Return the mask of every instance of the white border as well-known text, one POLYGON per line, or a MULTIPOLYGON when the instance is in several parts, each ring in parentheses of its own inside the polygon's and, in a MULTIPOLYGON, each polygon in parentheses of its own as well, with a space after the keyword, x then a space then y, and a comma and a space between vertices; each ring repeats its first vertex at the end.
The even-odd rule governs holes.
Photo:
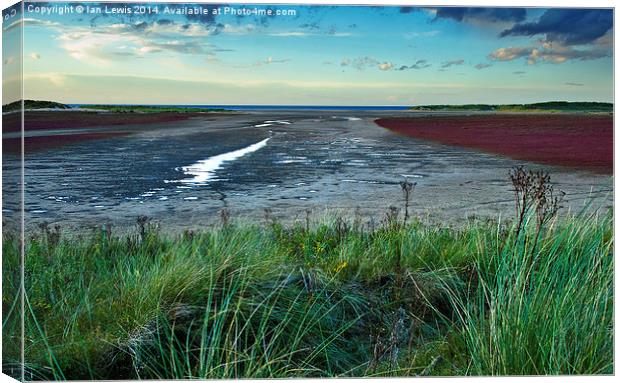
MULTIPOLYGON (((561 1, 539 0, 502 1, 496 0, 475 0, 471 1, 455 0, 431 0, 425 1, 409 0, 304 0, 288 1, 284 0, 218 1, 197 1, 167 0, 161 2, 176 3, 199 3, 280 4, 311 4, 334 5, 380 5, 387 6, 391 5, 400 6, 485 6, 506 7, 510 6, 533 7, 561 7, 614 8, 614 27, 617 16, 614 1, 610 0, 565 0, 561 1)), ((510 383, 515 382, 549 382, 558 383, 562 382, 591 383, 616 381, 615 376, 562 376, 558 377, 480 377, 428 378, 364 378, 364 381, 374 383, 410 381, 415 382, 434 382, 438 383, 463 381, 468 382, 493 382, 497 381, 510 383)), ((620 185, 620 181, 616 178, 614 182, 614 237, 618 239, 618 215, 620 208, 615 202, 616 192, 620 185)), ((614 105, 618 95, 618 89, 615 85, 615 74, 618 68, 618 63, 615 58, 618 45, 618 28, 614 28, 614 105)), ((616 371, 616 357, 619 343, 616 330, 615 335, 614 364, 614 371, 616 371)), ((13 0, 0 0, 0 5, 3 9, 18 2, 13 0)), ((614 135, 614 164, 618 164, 618 144, 614 135)), ((130 1, 107 0, 102 2, 125 2, 146 3, 157 2, 140 0, 130 1)), ((4 375, 0 375, 0 383, 15 381, 4 375)), ((243 380, 243 382, 254 383, 261 383, 266 380, 243 380)), ((617 306, 618 287, 615 283, 615 295, 616 299, 614 310, 617 306)), ((282 379, 281 382, 296 382, 300 379, 282 379)), ((616 125, 616 115, 614 111, 614 134, 616 125)), ((338 379, 347 381, 358 380, 363 378, 355 379, 338 379)), ((314 381, 321 381, 324 379, 310 379, 314 381)), ((0 38, 0 51, 3 44, 0 38)), ((615 261, 613 270, 617 270, 615 261)), ((171 381, 157 381, 161 382, 173 382, 171 381)), ((2 94, 0 88, 0 100, 2 94)))

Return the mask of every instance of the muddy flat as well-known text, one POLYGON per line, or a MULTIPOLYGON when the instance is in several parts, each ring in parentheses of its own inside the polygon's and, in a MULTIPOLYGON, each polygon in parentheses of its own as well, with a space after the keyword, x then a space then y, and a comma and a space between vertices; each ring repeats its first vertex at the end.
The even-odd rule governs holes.
MULTIPOLYGON (((403 207, 403 197, 399 183, 405 179, 416 183, 412 204, 413 214, 424 220, 456 225, 472 216, 509 217, 513 216, 513 196, 507 172, 516 165, 548 170, 556 187, 566 192, 565 209, 578 210, 594 199, 596 206, 612 206, 613 176, 585 169, 538 163, 403 135, 375 124, 375 119, 412 116, 409 112, 358 111, 260 111, 221 116, 193 116, 181 120, 134 124, 88 127, 88 134, 99 134, 98 139, 68 140, 61 144, 25 149, 25 211, 27 225, 32 228, 43 221, 79 231, 108 223, 121 228, 132 227, 138 215, 146 215, 159 222, 164 229, 175 231, 218 223, 221 209, 229 209, 231 216, 257 222, 263 220, 267 208, 271 215, 288 222, 304 220, 308 210, 313 219, 335 214, 358 215, 366 222, 380 222, 390 206, 403 207), (120 130, 126 134, 112 135, 120 130)), ((3 180, 9 192, 19 183, 19 156, 5 152, 3 159, 3 180)), ((10 223, 18 209, 18 199, 5 194, 3 210, 5 219, 10 223)), ((415 115, 432 121, 443 114, 415 115)), ((48 129, 48 138, 68 134, 48 129)))

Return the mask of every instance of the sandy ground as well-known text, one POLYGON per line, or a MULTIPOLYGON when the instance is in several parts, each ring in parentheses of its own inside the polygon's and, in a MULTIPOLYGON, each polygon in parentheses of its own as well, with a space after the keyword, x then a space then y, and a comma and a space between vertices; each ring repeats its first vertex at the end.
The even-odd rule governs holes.
MULTIPOLYGON (((376 125, 373 121, 377 118, 412 114, 406 112, 262 111, 226 116, 195 117, 181 121, 125 126, 132 134, 127 136, 73 143, 47 150, 27 151, 25 168, 26 180, 26 221, 29 230, 34 230, 40 222, 58 224, 67 229, 81 231, 109 223, 120 232, 132 228, 138 215, 148 215, 166 231, 178 232, 187 229, 196 229, 219 222, 221 209, 228 209, 232 217, 258 222, 264 221, 265 211, 286 222, 304 221, 308 210, 312 221, 328 215, 360 216, 365 222, 381 222, 390 206, 403 207, 403 196, 399 183, 405 179, 416 183, 411 212, 423 220, 448 225, 457 225, 472 217, 510 217, 514 216, 513 193, 508 178, 508 170, 517 165, 548 170, 557 189, 567 192, 564 207, 576 212, 592 200, 594 206, 606 208, 613 204, 613 180, 612 176, 515 160, 398 135, 376 125), (197 176, 190 170, 210 165, 226 152, 235 159, 221 161, 217 168, 197 176), (263 141, 264 145, 253 151, 243 152, 263 141)), ((5 186, 3 218, 8 227, 15 227, 17 201, 14 197, 19 174, 18 158, 5 153, 3 160, 3 182, 5 186)), ((118 126, 97 128, 103 133, 118 126)))

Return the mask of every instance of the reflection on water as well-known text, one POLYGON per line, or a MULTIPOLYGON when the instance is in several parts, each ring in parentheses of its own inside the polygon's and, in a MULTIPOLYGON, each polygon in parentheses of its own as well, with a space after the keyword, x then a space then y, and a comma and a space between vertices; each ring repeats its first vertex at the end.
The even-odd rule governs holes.
POLYGON ((206 183, 215 177, 215 172, 222 167, 225 162, 233 161, 255 151, 259 150, 265 146, 270 139, 271 138, 266 138, 266 139, 241 149, 225 153, 210 157, 204 160, 199 161, 189 166, 180 167, 181 169, 186 175, 193 176, 192 178, 187 178, 176 181, 166 181, 169 182, 180 182, 195 185, 201 185, 206 183))

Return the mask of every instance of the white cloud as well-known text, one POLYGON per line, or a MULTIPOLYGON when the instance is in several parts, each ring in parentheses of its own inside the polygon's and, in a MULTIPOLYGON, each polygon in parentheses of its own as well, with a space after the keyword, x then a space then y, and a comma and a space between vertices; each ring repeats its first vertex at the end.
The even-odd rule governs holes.
POLYGON ((32 18, 25 18, 23 19, 18 19, 7 25, 3 27, 3 31, 7 32, 8 31, 13 29, 17 27, 26 26, 28 27, 33 26, 56 27, 62 26, 60 23, 54 22, 47 20, 43 20, 32 18))
POLYGON ((60 47, 67 51, 72 58, 98 66, 107 66, 113 62, 133 57, 141 57, 162 52, 171 52, 177 54, 214 54, 215 47, 204 37, 212 32, 197 24, 162 24, 154 23, 148 24, 143 22, 134 24, 119 23, 97 28, 81 27, 58 30, 60 34, 57 38, 60 42, 60 47))
POLYGON ((527 47, 507 47, 503 48, 500 48, 494 51, 489 55, 492 59, 500 61, 510 61, 522 57, 527 56, 531 52, 531 48, 527 47))
MULTIPOLYGON (((165 52, 188 54, 200 54, 213 56, 219 49, 208 42, 208 36, 217 34, 224 31, 230 33, 247 33, 256 27, 252 25, 234 26, 219 24, 208 26, 197 23, 178 24, 168 20, 160 20, 156 22, 118 23, 99 26, 69 26, 43 20, 33 19, 24 19, 25 26, 43 26, 57 32, 57 38, 60 48, 64 49, 71 58, 96 66, 107 66, 116 61, 121 61, 133 57, 138 57, 165 52)), ((38 55, 29 57, 34 60, 39 59, 38 55)))
POLYGON ((143 54, 152 53, 161 52, 161 49, 153 46, 146 46, 139 48, 138 51, 143 54))
POLYGON ((259 61, 255 63, 255 66, 269 65, 273 64, 284 63, 291 61, 291 59, 274 59, 273 57, 269 56, 267 59, 259 61))
POLYGON ((224 25, 221 30, 222 33, 235 34, 247 34, 255 32, 259 29, 257 26, 253 24, 247 24, 243 25, 235 26, 228 24, 224 24, 224 25))
POLYGON ((380 70, 385 71, 392 70, 394 66, 393 63, 389 62, 382 62, 384 63, 380 63, 378 66, 380 70))
POLYGON ((540 62, 544 62, 556 64, 560 64, 570 60, 591 60, 609 56, 610 52, 606 49, 602 48, 582 49, 578 49, 542 41, 540 46, 514 47, 499 48, 488 55, 490 59, 498 61, 510 61, 521 58, 525 58, 527 65, 533 65, 540 62))
POLYGON ((344 37, 350 37, 354 34, 347 32, 339 32, 331 31, 327 33, 322 33, 302 31, 285 31, 283 32, 277 32, 269 33, 268 36, 281 37, 302 37, 317 36, 321 36, 344 37))
POLYGON ((280 37, 304 37, 311 36, 315 35, 315 34, 307 32, 297 31, 291 31, 289 32, 282 32, 270 33, 269 36, 280 37))
POLYGON ((145 45, 143 44, 138 44, 142 41, 136 37, 127 36, 122 34, 116 34, 94 33, 88 30, 81 30, 83 31, 72 32, 61 34, 58 38, 61 47, 74 59, 97 65, 108 65, 113 59, 122 57, 124 52, 126 54, 131 54, 130 49, 121 49, 120 46, 129 44, 134 45, 145 45))
MULTIPOLYGON (((423 59, 417 60, 413 65, 397 65, 391 61, 381 61, 371 56, 363 56, 352 59, 345 58, 340 61, 340 66, 345 67, 351 67, 360 71, 367 69, 378 69, 382 71, 402 71, 410 69, 423 69, 432 65, 423 59)), ((448 63, 450 65, 460 65, 465 61, 461 60, 448 63)), ((324 64, 328 64, 332 62, 324 62, 324 64)))

